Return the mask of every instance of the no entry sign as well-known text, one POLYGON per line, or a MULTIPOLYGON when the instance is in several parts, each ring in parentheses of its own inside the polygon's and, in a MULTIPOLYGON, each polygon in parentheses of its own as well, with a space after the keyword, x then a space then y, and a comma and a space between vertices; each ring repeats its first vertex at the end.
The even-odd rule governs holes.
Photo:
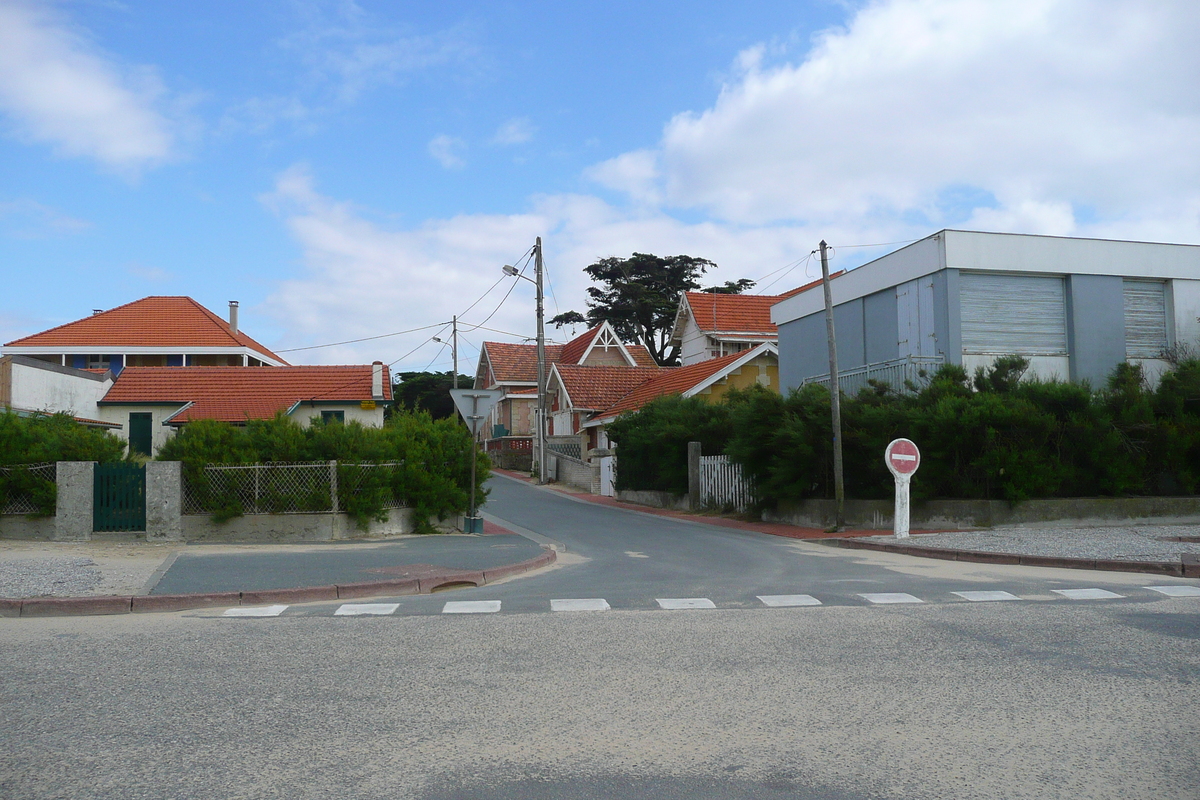
POLYGON ((911 478, 920 465, 920 454, 916 445, 908 439, 901 438, 890 442, 885 451, 885 462, 895 479, 895 499, 894 534, 896 538, 905 538, 909 535, 910 501, 909 487, 911 478))
POLYGON ((888 445, 885 454, 885 460, 890 471, 895 475, 912 475, 920 465, 920 454, 916 445, 910 440, 902 438, 893 441, 888 445))

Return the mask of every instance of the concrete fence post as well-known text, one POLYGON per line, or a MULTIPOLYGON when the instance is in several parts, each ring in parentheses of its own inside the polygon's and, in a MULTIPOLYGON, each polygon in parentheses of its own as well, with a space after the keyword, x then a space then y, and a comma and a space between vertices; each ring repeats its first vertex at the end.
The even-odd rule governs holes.
POLYGON ((93 528, 95 462, 75 462, 59 461, 56 465, 57 498, 54 537, 55 541, 85 541, 90 539, 93 528))
POLYGON ((331 511, 335 513, 339 512, 338 484, 337 467, 337 460, 331 460, 328 462, 329 470, 330 489, 331 499, 331 511))
POLYGON ((689 442, 687 458, 688 480, 688 502, 690 510, 699 510, 701 503, 700 480, 700 465, 702 444, 698 442, 689 442))
POLYGON ((146 539, 150 541, 179 541, 183 540, 182 527, 182 463, 177 461, 148 461, 146 467, 146 539))

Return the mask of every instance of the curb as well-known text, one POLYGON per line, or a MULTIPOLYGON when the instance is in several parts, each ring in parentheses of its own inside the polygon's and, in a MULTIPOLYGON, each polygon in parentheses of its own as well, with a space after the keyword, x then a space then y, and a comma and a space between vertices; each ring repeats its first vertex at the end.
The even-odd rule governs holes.
POLYGON ((308 587, 252 591, 164 595, 63 597, 0 598, 0 617, 37 617, 158 613, 224 606, 307 603, 387 595, 405 595, 428 594, 440 589, 482 585, 547 566, 557 561, 556 551, 547 548, 540 555, 525 561, 481 571, 451 570, 421 579, 388 580, 308 587))
POLYGON ((1200 556, 1193 554, 1184 554, 1179 562, 1139 562, 1108 559, 1089 559, 947 549, 878 542, 869 542, 858 539, 821 539, 819 543, 834 547, 880 551, 935 559, 968 562, 1140 573, 1189 578, 1200 578, 1200 556))

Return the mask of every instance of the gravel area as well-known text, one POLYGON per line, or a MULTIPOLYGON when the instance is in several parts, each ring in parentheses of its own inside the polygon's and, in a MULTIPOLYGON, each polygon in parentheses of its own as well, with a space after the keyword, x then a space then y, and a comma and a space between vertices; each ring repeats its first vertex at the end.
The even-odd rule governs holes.
MULTIPOLYGON (((1040 556, 1138 561, 1178 561, 1181 555, 1187 553, 1200 554, 1200 525, 1150 526, 1071 528, 999 528, 981 531, 922 534, 916 533, 908 539, 909 543, 927 547, 1040 556), (1177 541, 1191 537, 1195 541, 1177 541)), ((895 542, 893 535, 866 537, 874 541, 895 542)))
POLYGON ((0 561, 0 597, 69 596, 89 595, 101 583, 103 576, 98 566, 90 557, 53 557, 49 558, 22 558, 0 561))

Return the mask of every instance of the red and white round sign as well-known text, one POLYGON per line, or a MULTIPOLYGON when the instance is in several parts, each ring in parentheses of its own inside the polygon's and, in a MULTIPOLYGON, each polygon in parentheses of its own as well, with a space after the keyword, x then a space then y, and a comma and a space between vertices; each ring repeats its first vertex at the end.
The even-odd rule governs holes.
POLYGON ((892 441, 887 447, 885 453, 885 461, 890 471, 895 475, 911 475, 917 470, 920 464, 920 454, 916 445, 910 440, 902 438, 892 441))

